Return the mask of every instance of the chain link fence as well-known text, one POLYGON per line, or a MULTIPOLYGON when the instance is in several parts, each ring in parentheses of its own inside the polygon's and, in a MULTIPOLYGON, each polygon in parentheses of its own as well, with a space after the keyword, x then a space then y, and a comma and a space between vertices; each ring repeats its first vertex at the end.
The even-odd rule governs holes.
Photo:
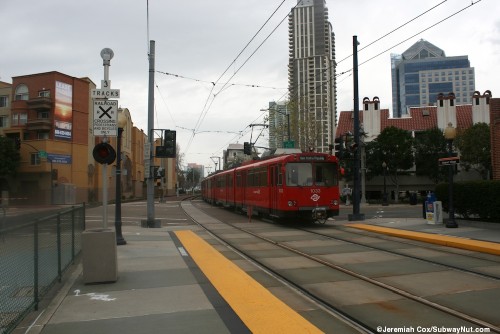
MULTIPOLYGON (((6 227, 0 224, 0 334, 9 334, 30 311, 37 310, 40 299, 47 293, 54 283, 61 282, 62 275, 81 250, 81 236, 85 226, 85 204, 64 210, 56 214, 14 227, 6 227)), ((5 212, 0 212, 0 219, 5 219, 5 212)))

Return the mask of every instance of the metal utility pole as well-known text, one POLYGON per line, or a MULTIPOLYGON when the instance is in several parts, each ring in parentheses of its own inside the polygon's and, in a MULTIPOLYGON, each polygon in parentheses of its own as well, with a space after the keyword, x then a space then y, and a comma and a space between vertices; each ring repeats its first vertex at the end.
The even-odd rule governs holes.
POLYGON ((148 163, 145 164, 147 170, 145 172, 147 179, 147 220, 142 222, 140 226, 147 227, 161 227, 160 221, 155 219, 154 198, 154 177, 152 169, 153 163, 154 133, 154 83, 155 61, 155 40, 150 40, 149 57, 149 74, 148 97, 148 140, 149 150, 149 157, 145 157, 148 163))
POLYGON ((354 144, 355 144, 353 173, 354 173, 353 180, 354 183, 353 188, 353 213, 347 216, 349 221, 353 221, 364 220, 364 214, 360 213, 360 138, 360 132, 359 109, 358 73, 358 52, 357 47, 358 45, 357 36, 353 36, 353 71, 354 105, 354 144))

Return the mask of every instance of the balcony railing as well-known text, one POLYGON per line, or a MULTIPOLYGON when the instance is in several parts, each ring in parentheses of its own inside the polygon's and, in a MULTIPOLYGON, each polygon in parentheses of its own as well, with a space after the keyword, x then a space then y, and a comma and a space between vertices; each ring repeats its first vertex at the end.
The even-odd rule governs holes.
POLYGON ((28 130, 51 130, 53 124, 52 119, 48 118, 37 118, 35 119, 28 119, 27 123, 26 123, 28 130))
POLYGON ((29 109, 40 110, 44 110, 51 109, 52 107, 52 99, 49 97, 37 97, 26 101, 29 109))

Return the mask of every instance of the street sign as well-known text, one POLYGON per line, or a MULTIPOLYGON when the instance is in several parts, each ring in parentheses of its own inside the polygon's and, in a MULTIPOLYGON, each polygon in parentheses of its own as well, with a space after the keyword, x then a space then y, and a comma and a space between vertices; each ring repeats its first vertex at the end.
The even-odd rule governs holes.
POLYGON ((151 150, 151 145, 149 142, 144 144, 144 176, 147 180, 150 177, 151 173, 151 162, 150 158, 151 150))
POLYGON ((149 179, 151 175, 151 163, 149 159, 144 161, 144 177, 147 179, 149 179))
POLYGON ((117 136, 117 124, 118 104, 118 100, 93 100, 93 117, 93 130, 94 136, 117 136))
POLYGON ((454 165, 458 164, 460 161, 459 157, 451 157, 447 158, 441 158, 437 161, 439 161, 439 166, 443 166, 454 165))
POLYGON ((284 141, 283 144, 283 148, 294 148, 295 146, 295 142, 293 141, 288 140, 290 141, 284 141))
POLYGON ((47 152, 42 150, 43 151, 39 151, 38 154, 39 158, 47 158, 47 152))
POLYGON ((95 99, 112 98, 120 98, 120 90, 118 89, 92 89, 91 92, 91 98, 95 99))

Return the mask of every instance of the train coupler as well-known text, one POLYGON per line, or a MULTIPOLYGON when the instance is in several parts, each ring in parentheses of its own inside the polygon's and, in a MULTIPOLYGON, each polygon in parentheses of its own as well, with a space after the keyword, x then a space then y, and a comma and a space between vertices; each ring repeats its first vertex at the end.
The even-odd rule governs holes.
POLYGON ((313 220, 318 221, 326 221, 328 217, 326 208, 322 208, 318 207, 319 208, 314 208, 312 211, 312 216, 313 220))

